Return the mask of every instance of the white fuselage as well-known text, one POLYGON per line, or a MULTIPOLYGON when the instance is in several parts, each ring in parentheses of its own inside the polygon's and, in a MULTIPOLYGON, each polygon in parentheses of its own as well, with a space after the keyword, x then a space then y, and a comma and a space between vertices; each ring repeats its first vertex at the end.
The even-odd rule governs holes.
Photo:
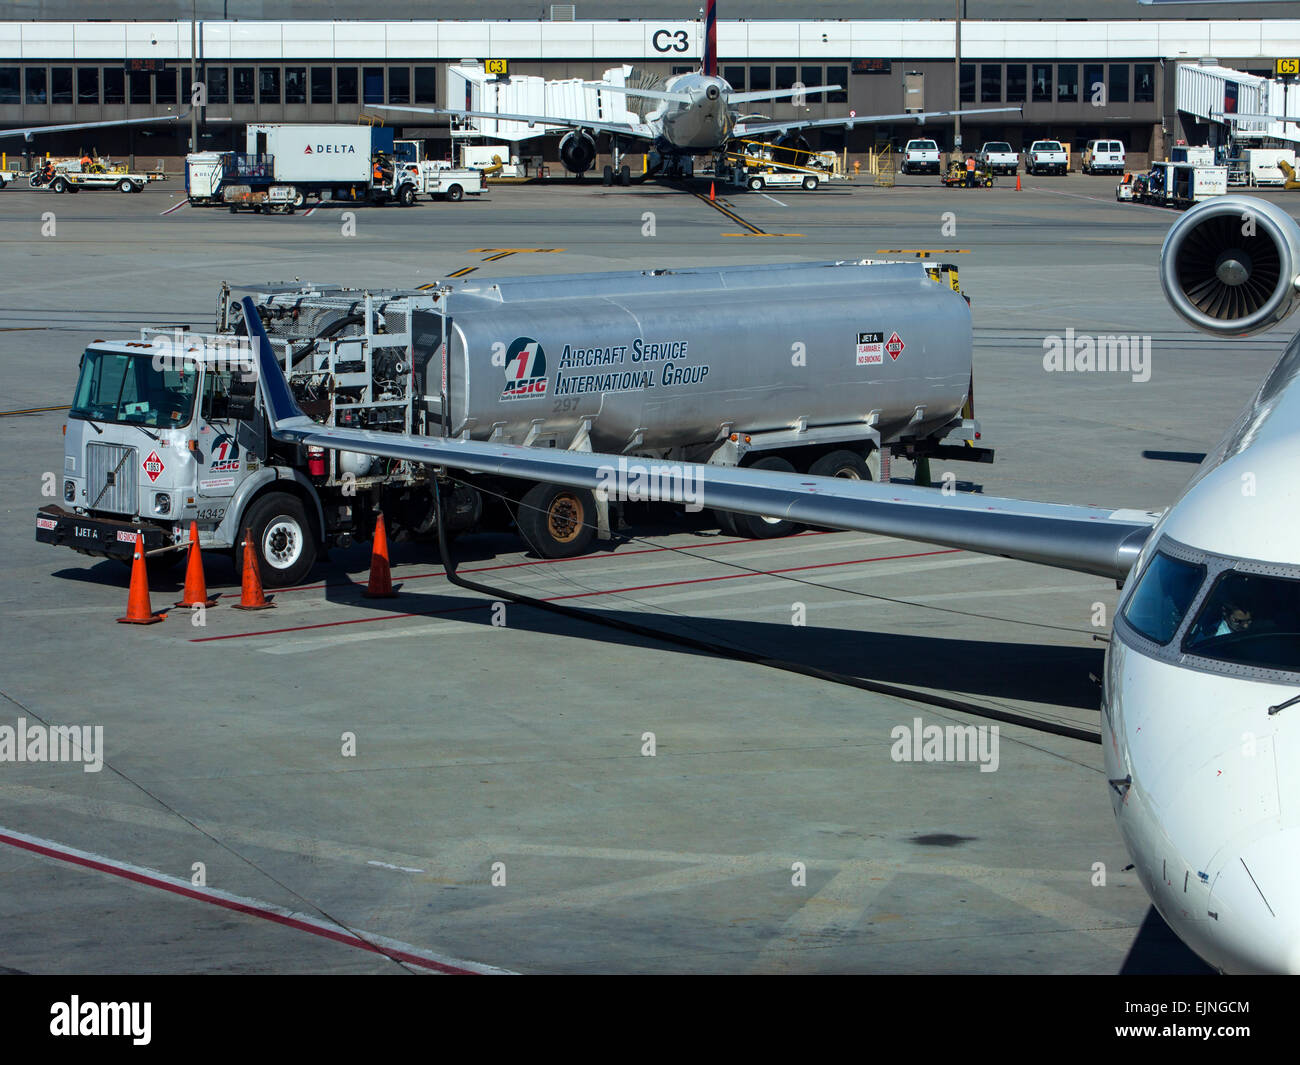
POLYGON ((669 78, 666 87, 669 91, 690 93, 692 101, 662 101, 646 117, 647 123, 661 126, 661 137, 666 146, 684 151, 711 151, 723 148, 730 138, 736 117, 731 111, 728 103, 731 87, 724 78, 694 73, 669 78))
POLYGON ((1120 601, 1107 658, 1102 710, 1105 767, 1118 826, 1150 898, 1173 931, 1213 967, 1229 973, 1299 973, 1300 961, 1300 704, 1268 712, 1300 693, 1300 545, 1293 516, 1300 510, 1300 488, 1294 480, 1294 456, 1300 448, 1300 340, 1297 335, 1255 401, 1206 461, 1182 496, 1153 530, 1120 601), (1184 585, 1195 592, 1149 599, 1157 608, 1140 615, 1133 604, 1158 552, 1202 573, 1184 585), (1232 633, 1226 624, 1225 594, 1244 585, 1256 595, 1252 628, 1232 633), (1165 625, 1168 638, 1147 639, 1129 617, 1165 625))

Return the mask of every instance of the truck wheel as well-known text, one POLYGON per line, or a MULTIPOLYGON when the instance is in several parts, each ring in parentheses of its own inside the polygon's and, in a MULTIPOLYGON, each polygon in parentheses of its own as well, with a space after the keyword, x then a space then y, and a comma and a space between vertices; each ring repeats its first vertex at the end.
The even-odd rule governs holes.
POLYGON ((415 202, 416 196, 414 188, 409 185, 405 185, 402 189, 399 195, 399 206, 406 207, 412 206, 415 202))
POLYGON ((802 187, 806 190, 810 191, 815 190, 818 186, 818 179, 814 176, 806 176, 802 182, 802 187))
POLYGON ((51 184, 51 190, 56 193, 60 194, 65 192, 69 187, 66 181, 62 178, 56 178, 51 184))
POLYGON ((859 480, 871 480, 869 468, 861 455, 846 449, 840 449, 825 454, 812 463, 808 471, 810 475, 834 477, 859 480))
POLYGON ((742 535, 737 528, 736 523, 737 516, 732 512, 721 510, 714 510, 713 513, 715 519, 718 523, 720 531, 724 536, 733 537, 738 537, 742 535))
POLYGON ((305 205, 306 195, 301 189, 294 187, 291 203, 294 208, 300 208, 305 205))
MULTIPOLYGON (((768 539, 791 535, 799 526, 794 522, 784 519, 737 513, 733 515, 738 534, 753 539, 768 539)), ((770 456, 758 460, 747 467, 751 469, 794 473, 794 467, 786 460, 777 456, 770 456)))
POLYGON ((116 188, 121 193, 131 193, 133 190, 132 182, 124 179, 117 184, 116 188))
POLYGON ((761 191, 764 187, 765 184, 763 178, 758 176, 754 176, 748 180, 748 189, 755 191, 761 191))
POLYGON ((464 195, 462 187, 454 184, 447 190, 446 197, 450 202, 458 202, 462 200, 464 195))
MULTIPOLYGON (((281 492, 275 492, 258 499, 244 517, 243 526, 251 530, 263 583, 270 587, 283 587, 301 583, 315 564, 317 551, 315 538, 302 503, 297 497, 281 492)), ((242 566, 242 550, 237 546, 236 562, 242 566)))
POLYGON ((594 539, 596 531, 595 499, 588 490, 539 483, 530 488, 520 499, 517 516, 518 527, 527 544, 545 558, 570 558, 586 553, 594 539))

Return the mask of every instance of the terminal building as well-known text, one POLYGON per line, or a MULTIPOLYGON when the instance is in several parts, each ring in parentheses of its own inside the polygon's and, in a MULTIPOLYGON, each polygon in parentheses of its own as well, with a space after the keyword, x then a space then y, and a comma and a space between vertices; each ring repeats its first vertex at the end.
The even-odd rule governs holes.
MULTIPOLYGON (((351 123, 380 119, 406 136, 425 138, 432 156, 449 154, 451 139, 447 117, 374 112, 373 105, 464 107, 464 99, 449 99, 449 66, 505 60, 508 76, 599 79, 608 68, 626 63, 662 78, 699 67, 703 29, 698 18, 581 19, 574 5, 516 4, 495 5, 519 16, 486 21, 406 19, 334 21, 232 17, 240 7, 268 13, 285 4, 202 3, 211 17, 189 22, 190 1, 114 5, 114 12, 174 13, 172 20, 92 20, 102 6, 89 3, 0 4, 0 15, 36 9, 46 20, 0 22, 0 129, 150 116, 185 111, 191 96, 191 60, 207 95, 200 110, 197 150, 238 148, 247 122, 351 123)), ((963 146, 969 151, 987 140, 1008 140, 1018 150, 1038 138, 1060 138, 1079 152, 1088 140, 1105 137, 1124 140, 1132 167, 1140 167, 1178 141, 1203 142, 1209 116, 1179 110, 1177 67, 1206 64, 1272 79, 1279 61, 1300 56, 1300 17, 1240 18, 1242 12, 1300 16, 1300 4, 1143 6, 1110 0, 1089 6, 1113 18, 1070 19, 1073 4, 965 2, 978 16, 960 22, 961 61, 954 62, 956 27, 953 1, 873 4, 887 14, 943 9, 949 18, 754 18, 790 11, 789 4, 723 3, 718 28, 719 72, 739 91, 833 84, 842 87, 801 101, 757 104, 771 119, 883 114, 954 108, 1019 107, 1023 111, 964 119, 963 146), (1027 20, 1025 10, 1057 16, 1027 20)), ((175 160, 191 149, 189 122, 39 135, 28 148, 61 155, 93 147, 103 154, 175 160)), ((809 133, 810 147, 858 153, 926 135, 952 149, 953 124, 898 120, 809 133)), ((519 152, 555 159, 557 137, 522 143, 519 152)), ((801 12, 861 11, 861 4, 810 3, 801 12)), ((451 4, 438 10, 491 13, 493 4, 451 4)), ((367 5, 331 4, 332 15, 364 14, 367 5)), ((428 11, 426 4, 387 4, 394 13, 428 11)), ((0 143, 11 154, 23 151, 21 140, 0 143)), ((695 4, 663 4, 688 16, 695 4)))

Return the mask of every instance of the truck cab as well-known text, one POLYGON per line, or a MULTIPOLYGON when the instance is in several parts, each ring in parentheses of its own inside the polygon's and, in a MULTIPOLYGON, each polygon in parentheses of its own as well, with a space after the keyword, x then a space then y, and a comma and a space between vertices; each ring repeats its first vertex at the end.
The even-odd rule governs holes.
POLYGON ((1039 140, 1033 142, 1026 153, 1026 171, 1032 175, 1046 173, 1067 174, 1069 163, 1068 155, 1060 142, 1055 140, 1039 140))
POLYGON ((171 335, 156 331, 139 341, 96 342, 85 350, 66 428, 62 505, 48 505, 38 510, 36 540, 66 546, 88 555, 131 559, 137 533, 143 534, 146 553, 180 562, 192 522, 197 523, 202 548, 233 548, 250 522, 259 526, 254 535, 267 533, 257 503, 266 493, 278 497, 270 507, 280 512, 279 548, 263 554, 263 564, 272 566, 271 583, 287 583, 276 576, 297 579, 311 566, 319 521, 308 513, 308 482, 291 468, 272 464, 262 409, 256 401, 251 351, 236 337, 197 337, 177 331, 171 335))
POLYGON ((904 174, 923 173, 939 174, 940 170, 940 153, 937 143, 931 139, 912 139, 907 142, 904 152, 902 170, 904 174))

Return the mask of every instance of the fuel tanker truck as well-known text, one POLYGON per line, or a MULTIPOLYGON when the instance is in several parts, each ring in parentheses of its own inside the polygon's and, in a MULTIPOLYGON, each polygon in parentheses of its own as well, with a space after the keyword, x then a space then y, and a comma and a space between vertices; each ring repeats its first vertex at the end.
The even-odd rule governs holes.
MULTIPOLYGON (((428 290, 381 291, 303 284, 221 288, 214 334, 143 329, 138 341, 96 341, 85 350, 67 424, 62 503, 38 511, 36 539, 91 554, 129 558, 140 531, 148 554, 180 560, 194 520, 204 549, 233 549, 250 528, 266 584, 300 583, 327 547, 370 538, 379 512, 393 536, 436 538, 435 477, 444 501, 448 535, 511 521, 536 554, 552 558, 579 555, 617 528, 634 490, 618 495, 493 477, 346 452, 272 442, 239 292, 250 295, 300 408, 322 424, 721 465, 888 480, 891 457, 991 460, 992 452, 974 444, 971 312, 952 267, 910 262, 856 261, 676 269, 444 282, 428 290)), ((788 521, 717 513, 724 534, 758 538, 786 535, 795 528, 788 521)))

